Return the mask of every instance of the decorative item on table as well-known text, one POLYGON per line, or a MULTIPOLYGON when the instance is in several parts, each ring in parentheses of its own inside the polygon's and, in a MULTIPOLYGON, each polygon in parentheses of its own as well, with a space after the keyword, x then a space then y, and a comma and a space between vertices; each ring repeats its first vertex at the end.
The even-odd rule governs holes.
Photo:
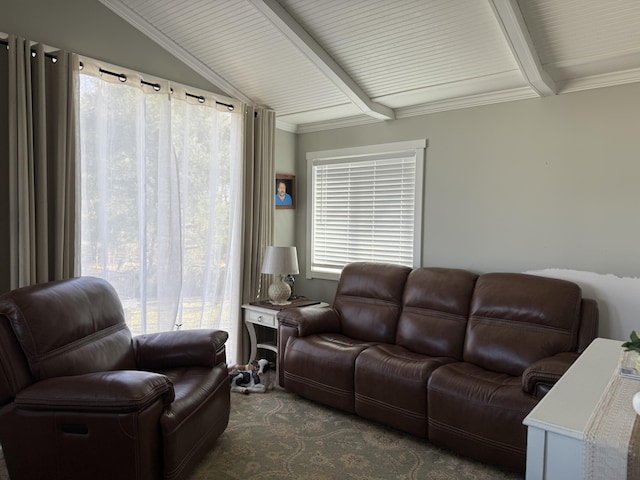
POLYGON ((285 277, 284 277, 283 281, 289 285, 291 290, 291 294, 289 298, 287 299, 290 301, 298 300, 300 298, 295 292, 295 278, 293 274, 290 274, 285 277))
POLYGON ((621 345, 625 349, 622 357, 621 366, 621 370, 620 372, 622 376, 638 379, 640 379, 640 338, 634 329, 630 335, 630 340, 621 345))
POLYGON ((275 305, 285 305, 290 303, 289 298, 292 292, 290 285, 283 280, 288 275, 298 274, 299 272, 296 247, 287 247, 267 246, 261 272, 264 274, 272 274, 279 277, 269 286, 268 293, 270 302, 275 305))
MULTIPOLYGON (((640 380, 640 338, 634 329, 630 335, 630 340, 622 344, 622 346, 625 350, 623 357, 621 368, 621 375, 628 378, 632 378, 640 380)), ((637 392, 632 399, 632 405, 637 414, 640 415, 640 392, 637 392)))

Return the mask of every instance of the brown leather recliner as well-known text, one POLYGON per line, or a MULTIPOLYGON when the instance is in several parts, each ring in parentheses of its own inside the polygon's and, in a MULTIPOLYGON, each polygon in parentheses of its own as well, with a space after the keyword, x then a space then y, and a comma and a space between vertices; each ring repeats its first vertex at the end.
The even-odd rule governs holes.
POLYGON ((107 281, 90 277, 82 277, 21 288, 0 296, 0 442, 11 479, 124 479, 149 480, 183 478, 209 450, 228 424, 230 408, 230 390, 225 362, 226 332, 218 330, 197 330, 166 332, 132 337, 126 324, 119 297, 107 281))

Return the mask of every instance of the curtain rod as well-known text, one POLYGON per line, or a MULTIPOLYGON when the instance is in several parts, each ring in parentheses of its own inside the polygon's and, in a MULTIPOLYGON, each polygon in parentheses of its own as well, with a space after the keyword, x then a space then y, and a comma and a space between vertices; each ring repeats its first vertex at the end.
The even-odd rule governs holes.
MULTIPOLYGON (((57 62, 57 56, 53 54, 45 52, 45 57, 50 58, 55 62, 56 60, 57 62)), ((0 39, 0 44, 4 44, 8 49, 9 45, 8 41, 4 39, 0 39)), ((35 50, 33 49, 31 49, 33 55, 35 55, 35 50)))
MULTIPOLYGON (((123 73, 118 73, 114 72, 104 69, 100 68, 99 71, 102 74, 106 74, 110 75, 115 76, 122 82, 127 82, 127 76, 123 73)), ((192 94, 188 92, 185 92, 186 96, 196 99, 199 103, 204 104, 206 100, 204 96, 192 94)), ((145 85, 150 86, 156 91, 160 91, 161 85, 157 83, 153 83, 141 80, 141 84, 145 85)), ((233 111, 236 107, 234 105, 217 101, 215 103, 218 105, 225 106, 229 111, 233 111)), ((173 89, 171 89, 169 93, 173 93, 173 89)))
MULTIPOLYGON (((113 72, 100 68, 98 72, 103 73, 118 77, 121 82, 126 82, 127 78, 126 74, 113 72)), ((186 96, 196 99, 200 103, 204 104, 206 100, 204 96, 192 94, 186 91, 186 96)), ((141 84, 151 86, 155 91, 159 91, 161 88, 160 84, 148 82, 141 79, 141 84)), ((217 105, 225 106, 229 111, 234 111, 235 106, 231 104, 218 101, 215 101, 217 105)), ((54 54, 46 53, 45 51, 45 57, 50 58, 55 62, 57 58, 54 54)), ((3 44, 8 47, 9 45, 8 41, 0 38, 0 44, 3 44)), ((173 93, 173 89, 171 89, 171 93, 173 93)), ((82 62, 80 63, 81 67, 82 67, 82 62)), ((35 54, 34 50, 31 51, 35 54)))

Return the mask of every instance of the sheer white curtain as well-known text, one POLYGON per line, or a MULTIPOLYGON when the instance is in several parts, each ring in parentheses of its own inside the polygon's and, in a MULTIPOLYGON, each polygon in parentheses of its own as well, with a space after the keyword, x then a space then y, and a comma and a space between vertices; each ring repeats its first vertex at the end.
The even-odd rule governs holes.
POLYGON ((122 299, 129 325, 134 334, 182 328, 220 328, 230 332, 227 354, 229 362, 235 362, 239 326, 242 231, 243 181, 242 153, 243 105, 237 102, 233 112, 208 93, 191 91, 164 81, 143 79, 134 72, 126 72, 116 67, 101 66, 83 58, 84 68, 80 75, 80 119, 79 123, 82 200, 81 241, 81 274, 103 277, 113 284, 122 299))

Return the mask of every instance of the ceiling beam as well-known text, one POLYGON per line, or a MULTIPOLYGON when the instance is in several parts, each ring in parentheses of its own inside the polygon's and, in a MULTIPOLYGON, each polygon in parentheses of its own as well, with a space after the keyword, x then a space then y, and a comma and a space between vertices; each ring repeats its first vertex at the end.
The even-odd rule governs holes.
POLYGON ((516 0, 489 0, 493 10, 523 75, 532 88, 541 96, 551 96, 557 94, 557 88, 552 78, 544 71, 527 28, 521 11, 516 0))
POLYGON ((232 97, 250 105, 256 105, 257 103, 234 86, 229 82, 172 40, 119 0, 99 0, 100 2, 141 32, 146 35, 196 72, 232 97))
POLYGON ((250 0, 260 13, 282 32, 289 41, 296 47, 335 85, 364 113, 375 118, 386 120, 396 118, 393 109, 371 100, 359 86, 318 43, 314 38, 309 35, 295 19, 275 0, 250 0))

